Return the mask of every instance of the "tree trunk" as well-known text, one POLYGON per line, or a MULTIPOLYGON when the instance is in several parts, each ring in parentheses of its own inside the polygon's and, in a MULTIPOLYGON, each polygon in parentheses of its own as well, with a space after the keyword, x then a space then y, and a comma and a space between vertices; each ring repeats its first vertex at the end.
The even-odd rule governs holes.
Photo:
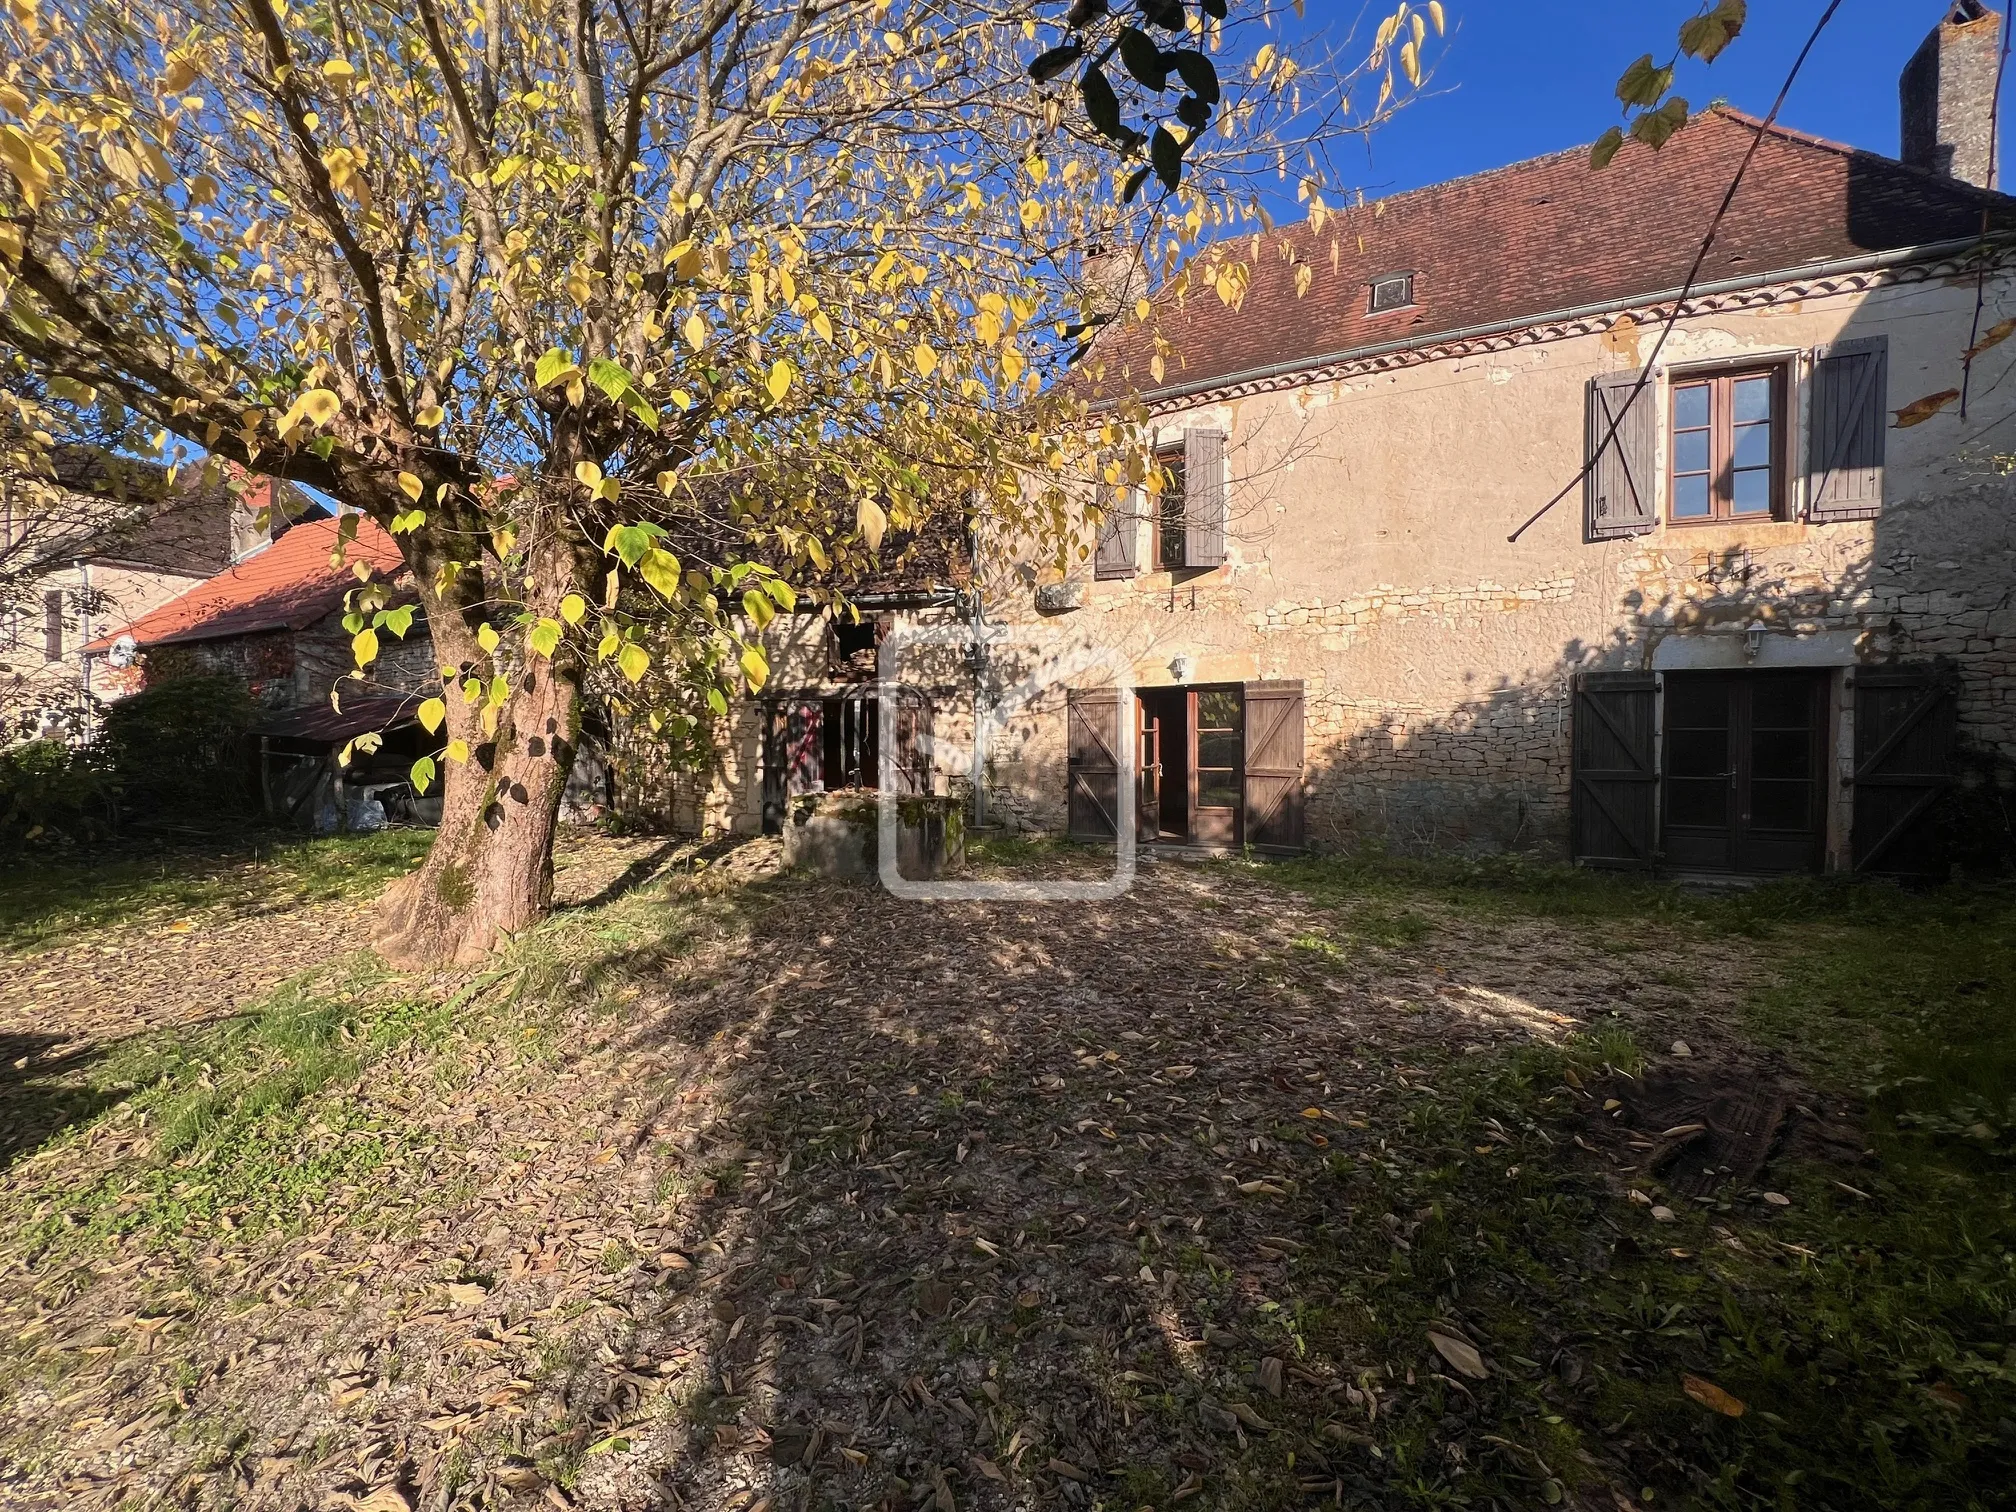
MULTIPOLYGON (((512 694, 500 708, 494 736, 482 727, 482 704, 466 703, 457 686, 447 690, 446 736, 467 742, 472 757, 465 763, 443 761, 443 816, 434 842, 421 869, 394 883, 380 902, 374 944, 392 965, 411 967, 473 963, 539 920, 550 905, 553 849, 559 804, 576 754, 581 712, 578 663, 564 646, 556 660, 533 658, 511 672, 512 694)), ((439 603, 423 588, 442 665, 481 668, 488 662, 458 607, 439 603)), ((555 603, 573 584, 564 559, 534 566, 533 604, 555 603)))

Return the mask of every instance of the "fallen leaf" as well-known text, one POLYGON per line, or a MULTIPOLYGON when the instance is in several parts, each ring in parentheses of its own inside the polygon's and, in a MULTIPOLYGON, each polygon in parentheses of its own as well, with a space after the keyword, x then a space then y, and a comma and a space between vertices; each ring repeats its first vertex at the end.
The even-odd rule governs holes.
POLYGON ((350 1504, 354 1512, 411 1512, 411 1504, 403 1493, 395 1487, 388 1485, 375 1490, 365 1497, 352 1499, 350 1504))
POLYGON ((1053 1473, 1074 1481, 1083 1482, 1089 1479, 1084 1471, 1070 1462, 1057 1458, 1053 1458, 1048 1461, 1046 1468, 1053 1473))
POLYGON ((1790 1207, 1791 1199, 1785 1195, 1775 1192, 1768 1191, 1762 1194, 1764 1201, 1771 1205, 1781 1207, 1790 1207))
POLYGON ((471 1283, 455 1283, 449 1285, 447 1289, 451 1303, 460 1308, 472 1308, 481 1304, 487 1298, 488 1292, 483 1286, 471 1283))
POLYGON ((1654 1205, 1651 1209, 1650 1215, 1657 1222, 1674 1222, 1676 1215, 1671 1208, 1661 1205, 1654 1205))
POLYGON ((1947 389, 1915 400, 1896 411, 1894 424, 1898 428, 1908 428, 1928 420, 1959 398, 1959 389, 1947 389))
POLYGON ((1944 1407, 1954 1411, 1963 1411, 1968 1404, 1968 1397, 1950 1384, 1942 1381, 1933 1383, 1927 1386, 1926 1391, 1944 1407))
POLYGON ((1278 1399, 1284 1394, 1284 1366, 1281 1360, 1271 1356, 1262 1359, 1255 1373, 1256 1382, 1271 1396, 1278 1399))
POLYGON ((954 1296, 952 1287, 943 1281, 930 1280, 919 1285, 917 1293, 918 1308, 925 1316, 935 1318, 944 1316, 952 1307, 954 1296))
POLYGON ((1996 323, 1962 354, 1967 358, 1972 358, 2000 343, 2016 332, 2016 318, 2007 318, 1996 323))
POLYGON ((1472 1379, 1485 1380, 1490 1373, 1479 1352, 1469 1343, 1444 1333, 1430 1330, 1427 1336, 1430 1343, 1448 1364, 1459 1373, 1472 1379))
POLYGON ((1746 1404, 1717 1385, 1703 1378, 1686 1373, 1683 1377, 1683 1390, 1688 1397, 1718 1413, 1734 1418, 1741 1418, 1747 1410, 1746 1404))
POLYGON ((1272 1432, 1275 1426, 1247 1403, 1232 1403, 1227 1409, 1241 1424, 1260 1432, 1272 1432))
POLYGON ((1670 1052, 1673 1056, 1685 1058, 1692 1056, 1693 1052, 1690 1046, 1683 1040, 1676 1040, 1671 1043, 1670 1052))

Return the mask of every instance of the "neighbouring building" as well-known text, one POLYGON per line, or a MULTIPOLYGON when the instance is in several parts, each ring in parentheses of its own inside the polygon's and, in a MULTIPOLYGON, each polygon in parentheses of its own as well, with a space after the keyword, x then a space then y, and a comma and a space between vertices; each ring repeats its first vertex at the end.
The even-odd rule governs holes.
POLYGON ((45 735, 87 739, 99 704, 124 692, 131 681, 121 670, 84 655, 88 642, 116 637, 157 607, 226 568, 315 507, 299 491, 263 478, 204 483, 195 469, 174 477, 159 465, 71 448, 57 453, 53 478, 0 470, 0 707, 0 740, 45 735))
POLYGON ((412 761, 439 748, 413 715, 420 701, 440 686, 425 616, 417 610, 405 638, 382 634, 380 655, 364 679, 354 679, 350 632, 342 623, 347 595, 368 580, 399 585, 406 572, 399 548, 390 535, 368 518, 354 517, 356 535, 337 553, 344 521, 327 517, 300 524, 112 634, 102 634, 82 649, 90 663, 117 658, 128 663, 129 692, 195 674, 222 674, 241 679, 263 711, 252 732, 262 806, 273 816, 326 829, 351 818, 351 804, 390 803, 405 817, 430 822, 438 817, 438 796, 415 798, 406 778, 412 761), (337 754, 367 732, 380 734, 382 745, 340 766, 337 754))
MULTIPOLYGON (((1097 396, 1143 395, 1160 433, 1167 489, 1109 495, 1087 516, 1084 567, 1053 582, 983 549, 975 580, 1002 639, 979 668, 942 658, 911 695, 905 788, 943 788, 964 778, 976 680, 984 704, 1010 710, 980 769, 991 816, 1030 828, 1179 845, 1537 852, 1617 865, 1722 871, 1935 870, 1943 854, 1935 820, 1963 759, 1985 774, 2016 759, 2016 343, 2016 203, 1987 186, 1997 17, 1967 0, 1952 4, 1902 78, 1902 160, 1709 109, 1658 153, 1631 142, 1600 172, 1580 149, 1395 196, 1243 241, 1244 298, 1158 296, 1151 320, 1099 338, 1077 377, 1097 396), (1692 289, 1680 294, 1719 204, 1756 148, 1692 289), (1096 668, 1118 660, 1131 696, 1096 668)), ((772 629, 773 688, 726 723, 717 766, 688 805, 694 822, 753 831, 779 823, 778 795, 875 783, 873 688, 856 677, 879 633, 803 618, 772 629)), ((942 577, 880 606, 886 626, 954 622, 973 606, 942 577)))

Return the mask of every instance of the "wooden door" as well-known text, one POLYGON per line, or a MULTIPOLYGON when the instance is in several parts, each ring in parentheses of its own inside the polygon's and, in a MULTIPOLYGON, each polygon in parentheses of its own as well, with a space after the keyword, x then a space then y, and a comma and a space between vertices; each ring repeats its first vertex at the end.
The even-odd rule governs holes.
POLYGON ((1067 833, 1076 840, 1115 841, 1120 812, 1119 769, 1120 700, 1116 689, 1067 690, 1067 833))
POLYGON ((1136 832, 1139 840, 1152 841, 1160 835, 1164 777, 1162 755, 1164 732, 1162 712, 1149 697, 1137 696, 1137 731, 1136 754, 1138 771, 1136 812, 1136 832))
POLYGON ((1244 701, 1241 688, 1234 686, 1191 689, 1189 696, 1190 754, 1189 771, 1190 840, 1197 845, 1238 846, 1243 840, 1244 701))
POLYGON ((1948 848, 1938 822, 1938 801, 1952 783, 1956 717, 1954 677, 1949 667, 1934 664, 1862 668, 1855 673, 1855 753, 1852 850, 1854 870, 1926 877, 1944 875, 1948 848))
POLYGON ((1300 681, 1249 682, 1244 689, 1244 842, 1254 849, 1271 852, 1294 852, 1304 848, 1303 780, 1304 752, 1304 690, 1300 681))
POLYGON ((1657 858, 1656 680, 1651 673, 1590 673, 1576 680, 1572 719, 1571 852, 1577 861, 1593 865, 1649 870, 1657 858))
POLYGON ((1818 869, 1824 853, 1825 786, 1824 781, 1826 687, 1823 677, 1808 672, 1667 673, 1664 688, 1664 821, 1661 846, 1668 864, 1683 868, 1768 872, 1818 869))

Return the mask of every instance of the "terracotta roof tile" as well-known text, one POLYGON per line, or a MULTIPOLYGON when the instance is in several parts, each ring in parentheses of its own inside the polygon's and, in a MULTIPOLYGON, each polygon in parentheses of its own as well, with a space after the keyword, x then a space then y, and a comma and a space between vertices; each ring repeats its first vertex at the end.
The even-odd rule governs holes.
MULTIPOLYGON (((1163 295, 1146 325, 1118 326, 1083 359, 1080 378, 1092 393, 1196 389, 1237 373, 1473 327, 1517 322, 1584 305, 1615 304, 1678 288, 1760 122, 1720 106, 1697 115, 1660 153, 1629 142, 1605 170, 1592 170, 1584 147, 1374 201, 1328 217, 1319 233, 1304 222, 1260 235, 1242 247, 1252 281, 1237 310, 1206 288, 1180 301, 1163 295), (1376 316, 1368 312, 1370 280, 1401 271, 1414 274, 1414 304, 1376 316), (1153 330, 1174 347, 1159 383, 1149 374, 1153 330), (1312 270, 1306 295, 1295 294, 1296 265, 1312 270)), ((2016 226, 2016 200, 1823 139, 1775 127, 1766 133, 1701 273, 1704 283, 1967 237, 1981 231, 1984 206, 1998 226, 2016 226)))
MULTIPOLYGON (((276 541, 140 618, 126 630, 141 647, 214 639, 269 630, 304 628, 340 606, 345 592, 359 583, 349 566, 330 565, 340 523, 335 519, 321 519, 298 525, 276 541)), ((393 577, 403 569, 398 544, 378 525, 365 518, 347 552, 347 562, 365 561, 381 576, 393 577)), ((101 638, 85 648, 88 653, 109 649, 113 639, 101 638)))

